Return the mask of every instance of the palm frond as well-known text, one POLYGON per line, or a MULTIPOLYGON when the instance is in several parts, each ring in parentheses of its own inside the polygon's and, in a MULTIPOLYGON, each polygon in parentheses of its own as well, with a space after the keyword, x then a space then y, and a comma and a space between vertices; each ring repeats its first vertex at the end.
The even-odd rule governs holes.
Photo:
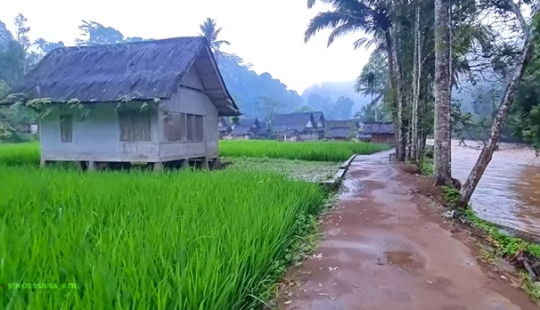
POLYGON ((327 46, 328 48, 337 38, 345 36, 345 35, 353 33, 361 29, 359 25, 355 24, 346 23, 338 26, 334 28, 334 30, 329 34, 327 46))
POLYGON ((361 24, 364 24, 364 19, 344 12, 334 11, 319 12, 309 23, 304 35, 305 44, 317 33, 323 30, 337 27, 345 24, 354 25, 358 25, 359 29, 361 24))
MULTIPOLYGON (((334 29, 328 40, 328 46, 332 44, 335 39, 355 31, 361 30, 367 35, 373 35, 374 38, 372 42, 365 41, 361 39, 355 45, 355 49, 366 44, 369 46, 375 44, 379 47, 380 39, 376 38, 389 29, 392 23, 389 15, 386 2, 379 0, 317 0, 322 3, 329 4, 333 7, 333 10, 319 13, 311 20, 305 32, 304 41, 307 42, 317 33, 326 29, 334 29)), ((316 0, 308 0, 308 7, 311 7, 318 1, 316 0)))
POLYGON ((214 44, 221 46, 222 45, 230 45, 232 44, 228 41, 226 40, 216 40, 218 41, 214 41, 214 44))
POLYGON ((363 37, 355 41, 353 44, 355 50, 363 47, 367 49, 373 45, 375 45, 378 47, 382 44, 383 44, 383 48, 385 48, 384 41, 382 41, 378 38, 375 36, 371 37, 363 37))
POLYGON ((220 28, 216 29, 213 33, 213 40, 217 40, 222 29, 223 28, 220 28))
POLYGON ((307 0, 308 9, 310 9, 318 2, 331 5, 335 10, 339 10, 354 11, 358 12, 363 11, 371 11, 373 7, 377 5, 380 1, 376 0, 363 0, 361 1, 357 0, 307 0))

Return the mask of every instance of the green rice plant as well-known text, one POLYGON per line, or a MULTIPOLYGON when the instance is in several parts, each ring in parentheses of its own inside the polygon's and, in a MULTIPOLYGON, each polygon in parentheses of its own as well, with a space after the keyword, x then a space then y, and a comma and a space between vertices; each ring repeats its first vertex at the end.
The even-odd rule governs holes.
POLYGON ((326 197, 316 184, 292 180, 283 175, 253 171, 218 171, 212 172, 188 171, 160 173, 142 172, 103 172, 83 173, 73 170, 45 169, 0 166, 0 180, 10 180, 0 185, 0 283, 3 287, 0 296, 0 309, 186 309, 193 310, 253 309, 260 306, 260 298, 274 285, 291 256, 288 251, 302 233, 302 219, 318 214, 326 197), (65 283, 73 284, 60 290, 65 283))
POLYGON ((310 161, 317 161, 338 162, 347 160, 352 154, 366 155, 389 149, 389 145, 360 142, 313 141, 299 142, 283 142, 271 140, 221 140, 219 144, 219 150, 221 155, 226 156, 266 157, 310 161))
POLYGON ((28 143, 6 144, 0 143, 0 165, 16 166, 25 165, 33 165, 35 166, 39 165, 40 159, 40 152, 39 143, 35 142, 26 142, 28 143))

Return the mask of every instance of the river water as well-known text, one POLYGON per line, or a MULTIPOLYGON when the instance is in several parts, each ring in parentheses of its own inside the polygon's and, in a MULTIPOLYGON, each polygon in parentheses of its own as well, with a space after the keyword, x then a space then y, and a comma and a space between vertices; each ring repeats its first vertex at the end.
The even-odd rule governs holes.
MULTIPOLYGON (((482 219, 525 233, 540 241, 540 157, 535 157, 532 149, 518 146, 514 144, 507 144, 501 143, 499 152, 495 153, 471 199, 472 207, 482 219)), ((459 146, 457 140, 452 142, 452 170, 453 176, 463 182, 466 180, 480 153, 479 143, 474 141, 466 141, 467 147, 459 146)), ((428 144, 433 144, 433 141, 428 141, 428 144)))

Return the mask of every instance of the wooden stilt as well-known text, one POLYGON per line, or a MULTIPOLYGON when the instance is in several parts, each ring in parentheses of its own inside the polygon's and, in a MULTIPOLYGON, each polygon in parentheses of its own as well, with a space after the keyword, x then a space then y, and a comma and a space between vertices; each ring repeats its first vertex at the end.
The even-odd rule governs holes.
POLYGON ((214 158, 216 159, 212 159, 211 166, 211 170, 215 170, 219 168, 220 165, 219 158, 214 158))
POLYGON ((155 162, 157 163, 153 163, 153 170, 154 172, 158 172, 163 171, 163 163, 161 162, 155 162))
POLYGON ((182 160, 181 161, 181 169, 188 168, 189 166, 189 161, 188 159, 184 159, 182 160))
POLYGON ((40 162, 40 166, 41 168, 45 168, 47 166, 48 162, 42 158, 41 158, 40 162))
POLYGON ((203 159, 202 157, 201 165, 201 169, 204 170, 208 170, 209 168, 208 159, 209 158, 205 157, 203 159))
POLYGON ((79 161, 78 164, 79 169, 83 171, 86 171, 87 169, 87 162, 85 161, 79 161))
POLYGON ((96 169, 96 162, 94 161, 88 161, 87 166, 87 170, 90 171, 95 171, 96 169))

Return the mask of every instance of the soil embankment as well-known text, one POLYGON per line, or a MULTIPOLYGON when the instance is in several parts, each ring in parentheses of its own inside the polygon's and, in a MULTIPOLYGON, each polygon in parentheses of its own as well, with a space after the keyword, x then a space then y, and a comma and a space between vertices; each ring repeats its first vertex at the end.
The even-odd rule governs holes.
POLYGON ((389 309, 412 310, 424 309, 435 310, 497 310, 538 309, 524 293, 513 287, 506 281, 492 274, 480 265, 471 249, 455 235, 436 213, 426 198, 418 194, 418 184, 388 160, 388 153, 381 153, 369 156, 358 156, 350 167, 336 208, 325 220, 321 230, 326 235, 314 253, 302 266, 289 272, 286 279, 287 284, 280 289, 279 309, 316 310, 385 310, 389 309))

